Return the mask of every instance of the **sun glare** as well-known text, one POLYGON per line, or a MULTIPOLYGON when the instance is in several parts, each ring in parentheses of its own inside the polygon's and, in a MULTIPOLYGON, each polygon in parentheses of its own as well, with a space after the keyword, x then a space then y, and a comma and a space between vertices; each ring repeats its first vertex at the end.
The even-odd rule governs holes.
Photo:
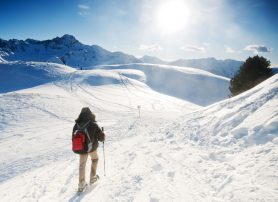
POLYGON ((184 1, 178 0, 169 0, 169 1, 162 3, 157 9, 156 14, 155 12, 156 25, 158 26, 159 30, 166 34, 170 34, 175 33, 184 29, 189 20, 189 10, 184 1))

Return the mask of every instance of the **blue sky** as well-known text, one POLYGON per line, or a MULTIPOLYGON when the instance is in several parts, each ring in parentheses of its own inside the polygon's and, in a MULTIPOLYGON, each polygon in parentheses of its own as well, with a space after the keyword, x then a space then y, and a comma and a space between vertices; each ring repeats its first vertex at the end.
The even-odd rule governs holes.
POLYGON ((91 45, 96 44, 111 51, 121 51, 139 57, 145 55, 157 56, 165 60, 173 60, 181 58, 195 58, 214 57, 218 59, 224 59, 228 58, 240 60, 244 60, 249 56, 256 54, 262 55, 271 60, 272 64, 278 64, 278 1, 272 0, 23 0, 0 0, 0 39, 23 39, 32 38, 42 40, 49 39, 66 34, 72 34, 83 43, 91 45))

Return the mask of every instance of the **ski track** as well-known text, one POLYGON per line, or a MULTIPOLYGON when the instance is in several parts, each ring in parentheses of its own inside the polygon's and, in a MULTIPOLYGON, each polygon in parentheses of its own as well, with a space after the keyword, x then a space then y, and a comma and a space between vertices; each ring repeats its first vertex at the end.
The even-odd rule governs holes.
MULTIPOLYGON (((268 106, 268 100, 277 100, 277 87, 265 96, 261 96, 255 103, 244 103, 253 94, 258 93, 260 89, 243 95, 238 99, 231 100, 228 104, 224 102, 211 107, 198 109, 194 106, 185 105, 177 100, 173 101, 167 96, 163 97, 142 87, 137 86, 119 73, 121 84, 115 86, 108 91, 101 87, 82 86, 74 81, 68 85, 66 81, 75 77, 73 73, 62 82, 58 82, 37 88, 5 94, 0 94, 0 109, 1 115, 0 128, 3 134, 0 138, 0 152, 6 155, 0 158, 0 195, 1 201, 70 201, 113 201, 117 202, 142 201, 154 202, 173 201, 211 201, 215 202, 230 201, 261 201, 274 202, 278 201, 278 153, 277 142, 271 141, 256 145, 244 141, 244 135, 234 136, 231 130, 240 126, 249 116, 262 108, 268 106), (76 195, 78 180, 78 156, 71 152, 71 132, 74 120, 84 105, 90 106, 97 116, 100 126, 104 126, 107 137, 105 144, 106 166, 106 177, 103 172, 103 165, 102 142, 98 151, 100 158, 98 168, 100 180, 96 186, 80 196, 76 195), (135 107, 144 101, 140 118, 135 107), (163 109, 169 107, 169 111, 157 110, 160 106, 163 109), (225 115, 219 114, 222 108, 226 110, 225 115)), ((87 174, 88 179, 90 161, 87 161, 87 174)))

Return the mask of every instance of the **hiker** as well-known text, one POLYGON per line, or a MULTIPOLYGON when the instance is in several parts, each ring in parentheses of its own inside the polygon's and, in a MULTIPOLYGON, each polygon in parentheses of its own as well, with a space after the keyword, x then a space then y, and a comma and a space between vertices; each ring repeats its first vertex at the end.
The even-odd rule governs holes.
POLYGON ((82 191, 87 185, 85 178, 85 173, 86 163, 88 156, 89 155, 91 159, 91 167, 90 180, 90 184, 92 184, 98 180, 98 175, 96 175, 97 166, 98 162, 98 156, 97 149, 99 144, 98 141, 102 141, 102 143, 105 139, 105 135, 98 125, 97 124, 95 118, 95 116, 88 107, 84 107, 81 111, 78 118, 74 121, 76 122, 73 128, 73 131, 72 136, 73 138, 77 130, 78 131, 82 131, 79 129, 83 129, 89 137, 91 144, 91 148, 89 147, 83 152, 79 153, 80 158, 79 163, 79 179, 78 190, 82 191))

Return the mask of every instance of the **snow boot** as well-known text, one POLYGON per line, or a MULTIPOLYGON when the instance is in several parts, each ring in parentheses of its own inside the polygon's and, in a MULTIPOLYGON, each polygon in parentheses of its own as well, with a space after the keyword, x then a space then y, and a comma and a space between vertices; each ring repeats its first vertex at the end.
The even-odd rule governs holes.
POLYGON ((79 183, 78 186, 78 192, 83 192, 87 186, 87 183, 84 181, 83 181, 79 183))
POLYGON ((90 178, 90 185, 94 184, 95 183, 99 180, 99 176, 97 175, 90 178))

